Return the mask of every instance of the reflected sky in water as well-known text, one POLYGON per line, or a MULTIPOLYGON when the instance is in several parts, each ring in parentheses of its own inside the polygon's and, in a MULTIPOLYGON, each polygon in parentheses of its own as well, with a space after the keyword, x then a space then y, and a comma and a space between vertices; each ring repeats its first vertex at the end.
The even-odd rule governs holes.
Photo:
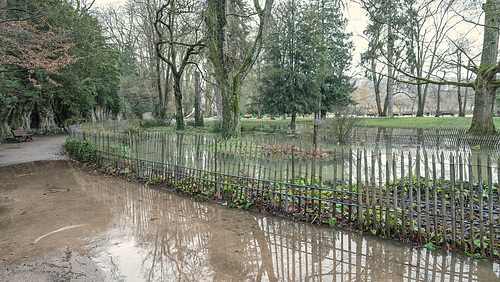
POLYGON ((109 207, 114 217, 107 231, 89 239, 88 252, 95 262, 108 273, 109 281, 265 281, 500 281, 500 268, 497 262, 471 259, 464 255, 452 254, 442 251, 430 251, 424 248, 416 249, 404 244, 350 232, 293 221, 289 219, 238 210, 231 210, 216 204, 195 202, 190 199, 135 183, 89 175, 74 169, 73 173, 81 186, 109 207))

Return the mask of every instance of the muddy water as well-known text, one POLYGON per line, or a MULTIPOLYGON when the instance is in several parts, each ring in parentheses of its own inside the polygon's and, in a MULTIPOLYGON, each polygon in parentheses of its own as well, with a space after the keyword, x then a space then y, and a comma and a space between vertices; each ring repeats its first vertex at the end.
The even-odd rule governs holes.
MULTIPOLYGON (((230 210, 217 204, 196 202, 160 189, 152 189, 147 186, 90 174, 81 170, 66 161, 31 163, 0 168, 0 260, 0 268, 10 268, 2 273, 9 280, 19 280, 19 266, 28 257, 41 256, 40 261, 48 259, 45 255, 70 250, 92 260, 75 276, 61 276, 70 279, 92 280, 90 274, 97 269, 103 280, 114 281, 250 281, 254 280, 273 281, 301 281, 306 280, 331 281, 499 281, 500 267, 496 262, 470 259, 466 256, 424 249, 414 249, 402 244, 349 232, 297 222, 291 220, 238 210, 230 210)), ((44 271, 57 262, 34 269, 24 268, 25 272, 44 271)), ((41 265, 33 262, 29 265, 41 265)))

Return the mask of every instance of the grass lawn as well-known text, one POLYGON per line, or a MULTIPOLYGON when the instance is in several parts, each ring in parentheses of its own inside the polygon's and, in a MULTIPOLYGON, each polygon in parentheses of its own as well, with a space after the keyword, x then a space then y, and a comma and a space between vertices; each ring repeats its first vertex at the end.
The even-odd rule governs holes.
MULTIPOLYGON (((384 118, 363 118, 360 123, 359 126, 376 127, 411 128, 423 128, 427 129, 436 128, 453 128, 468 129, 470 126, 472 118, 470 117, 397 117, 392 119, 384 118)), ((253 128, 257 126, 282 125, 289 125, 291 121, 291 118, 283 119, 278 118, 274 120, 266 119, 248 119, 242 118, 241 123, 243 128, 253 128)), ((186 127, 186 131, 201 132, 209 130, 217 121, 205 121, 205 128, 196 128, 189 126, 186 127)), ((297 118, 296 123, 299 124, 311 124, 314 118, 297 118)), ((175 127, 159 128, 154 128, 154 131, 159 131, 163 132, 168 131, 175 131, 175 127)), ((495 128, 500 129, 500 117, 494 117, 495 128)))
MULTIPOLYGON (((285 125, 283 124, 289 125, 291 122, 291 118, 289 117, 286 119, 276 118, 275 120, 267 119, 249 119, 241 118, 241 122, 242 126, 247 126, 268 125, 285 125)), ((297 124, 311 123, 313 120, 313 118, 297 118, 296 121, 297 124)), ((216 121, 208 121, 204 123, 206 124, 204 125, 210 125, 214 123, 216 121)))
MULTIPOLYGON (((403 117, 399 117, 391 119, 385 118, 366 118, 360 123, 364 126, 373 127, 384 127, 407 128, 457 128, 468 129, 471 124, 472 117, 403 117)), ((500 128, 500 117, 494 117, 494 123, 496 128, 500 128)))

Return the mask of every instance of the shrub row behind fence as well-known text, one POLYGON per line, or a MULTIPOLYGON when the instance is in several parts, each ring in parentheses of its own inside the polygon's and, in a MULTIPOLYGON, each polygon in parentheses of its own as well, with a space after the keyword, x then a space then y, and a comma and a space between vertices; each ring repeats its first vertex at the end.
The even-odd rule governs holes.
POLYGON ((379 151, 310 149, 302 145, 271 144, 270 140, 246 139, 218 140, 212 136, 156 133, 125 134, 117 133, 87 132, 73 128, 71 137, 87 141, 97 149, 99 165, 119 168, 121 173, 148 179, 149 183, 169 185, 174 189, 201 199, 217 199, 231 207, 263 209, 312 222, 354 227, 383 237, 401 239, 429 246, 440 245, 451 249, 459 248, 474 256, 484 256, 499 257, 500 234, 499 193, 500 166, 492 165, 490 156, 484 160, 480 157, 474 158, 469 154, 455 153, 446 158, 442 152, 429 154, 424 150, 419 150, 414 154, 395 151, 389 155, 383 154, 379 151))

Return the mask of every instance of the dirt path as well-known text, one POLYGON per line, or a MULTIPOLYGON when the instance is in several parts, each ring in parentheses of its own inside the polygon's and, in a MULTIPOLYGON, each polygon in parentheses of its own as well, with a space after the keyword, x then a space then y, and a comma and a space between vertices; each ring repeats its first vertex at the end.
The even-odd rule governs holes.
POLYGON ((84 190, 78 189, 73 177, 68 175, 69 158, 61 151, 67 135, 33 137, 34 141, 0 144, 0 281, 101 281, 106 280, 102 272, 80 248, 89 243, 78 238, 88 237, 105 229, 109 220, 109 212, 104 205, 98 203, 86 194, 84 190), (85 224, 87 228, 80 228, 85 224))

